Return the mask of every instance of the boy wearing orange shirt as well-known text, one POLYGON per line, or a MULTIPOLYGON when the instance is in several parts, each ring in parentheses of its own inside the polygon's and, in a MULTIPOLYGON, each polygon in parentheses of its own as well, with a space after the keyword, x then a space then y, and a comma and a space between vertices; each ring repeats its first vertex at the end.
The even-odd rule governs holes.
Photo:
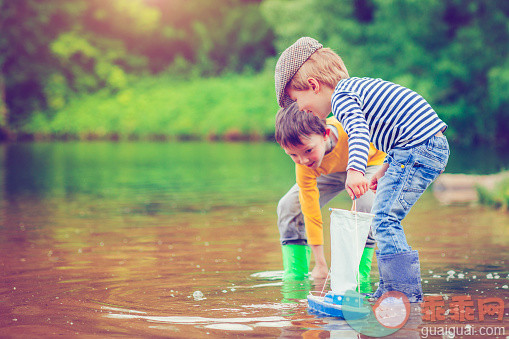
MULTIPOLYGON (((320 208, 345 189, 346 171, 348 160, 348 137, 341 125, 335 118, 328 118, 325 123, 317 117, 298 110, 297 104, 293 104, 277 112, 275 139, 296 164, 296 184, 278 203, 278 224, 283 253, 283 259, 285 271, 284 279, 299 278, 308 273, 309 246, 316 261, 311 276, 316 279, 326 278, 328 271, 323 249, 323 235, 322 218, 320 208)), ((370 235, 361 259, 360 267, 361 281, 369 281, 369 277, 374 249, 374 238, 370 235)), ((384 159, 386 154, 371 147, 368 158, 367 176, 377 173, 384 159)), ((374 193, 367 193, 357 200, 357 211, 370 212, 374 198, 374 193)))

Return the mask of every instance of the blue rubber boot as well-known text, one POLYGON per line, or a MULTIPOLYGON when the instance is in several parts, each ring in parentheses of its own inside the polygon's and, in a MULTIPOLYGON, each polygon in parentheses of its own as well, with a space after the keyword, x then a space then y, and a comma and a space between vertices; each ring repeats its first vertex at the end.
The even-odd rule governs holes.
POLYGON ((380 283, 377 290, 372 296, 372 297, 377 299, 387 291, 398 291, 404 293, 408 298, 411 303, 422 302, 422 290, 419 259, 417 250, 407 252, 384 255, 380 255, 377 252, 377 258, 380 276, 380 283))

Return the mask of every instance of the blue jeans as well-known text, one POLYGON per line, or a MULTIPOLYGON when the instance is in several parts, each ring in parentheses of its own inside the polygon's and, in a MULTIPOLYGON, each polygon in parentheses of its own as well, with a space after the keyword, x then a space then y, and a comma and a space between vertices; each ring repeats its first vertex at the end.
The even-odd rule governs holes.
POLYGON ((426 189, 444 170, 447 164, 449 155, 449 147, 446 137, 442 136, 434 136, 422 144, 409 149, 393 149, 387 155, 385 161, 389 166, 384 176, 379 180, 372 212, 375 216, 372 228, 381 255, 385 255, 410 251, 411 247, 407 243, 401 222, 426 189))

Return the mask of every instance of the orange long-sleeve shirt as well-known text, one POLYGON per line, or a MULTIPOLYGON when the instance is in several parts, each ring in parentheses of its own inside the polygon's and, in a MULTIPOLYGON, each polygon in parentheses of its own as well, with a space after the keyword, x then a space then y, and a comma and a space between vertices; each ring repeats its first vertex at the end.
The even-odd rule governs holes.
MULTIPOLYGON (((329 153, 325 155, 319 168, 315 169, 311 169, 304 165, 300 165, 296 164, 296 180, 299 187, 299 197, 301 208, 304 218, 308 244, 313 245, 323 245, 323 225, 319 201, 319 193, 316 180, 319 176, 337 172, 345 172, 347 167, 348 159, 348 136, 337 119, 333 117, 326 119, 326 123, 336 127, 338 132, 338 140, 333 150, 329 153)), ((371 143, 369 152, 367 165, 381 165, 386 155, 386 154, 374 148, 371 143)))

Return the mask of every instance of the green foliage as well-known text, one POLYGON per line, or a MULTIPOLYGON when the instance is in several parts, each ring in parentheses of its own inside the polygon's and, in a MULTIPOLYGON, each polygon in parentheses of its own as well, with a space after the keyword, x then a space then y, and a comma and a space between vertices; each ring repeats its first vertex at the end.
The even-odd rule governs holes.
MULTIPOLYGON (((448 137, 467 146, 481 142, 509 147, 509 114, 508 110, 509 76, 508 50, 509 42, 509 2, 477 0, 262 0, 176 0, 169 1, 153 0, 0 0, 0 117, 0 126, 22 132, 28 125, 32 131, 54 131, 58 134, 75 133, 121 134, 152 133, 157 130, 189 134, 219 134, 234 130, 253 132, 245 123, 254 116, 265 114, 265 120, 271 120, 275 108, 272 75, 276 50, 281 51, 301 36, 311 36, 337 51, 345 61, 351 76, 380 77, 414 89, 426 98, 449 125, 448 137), (142 101, 143 97, 157 92, 149 84, 160 85, 168 73, 175 83, 189 91, 196 90, 201 96, 192 99, 174 96, 168 87, 154 101, 142 101), (203 126, 197 125, 191 132, 188 121, 173 118, 171 111, 204 108, 210 104, 214 106, 202 114, 203 126), (263 101, 252 100, 242 92, 247 83, 241 77, 268 86, 262 90, 253 88, 253 94, 263 90, 263 101), (138 120, 136 113, 125 115, 110 112, 119 107, 131 111, 150 111, 153 122, 138 120), (221 104, 231 111, 254 112, 240 120, 221 114, 221 104), (220 103, 214 99, 219 90, 228 91, 220 103), (101 124, 95 112, 99 107, 104 116, 101 124), (250 75, 264 69, 271 72, 258 76, 250 75), (166 94, 167 105, 158 104, 166 94), (71 127, 68 121, 79 121, 78 125, 71 127), (202 85, 213 94, 204 93, 202 85), (156 76, 153 82, 148 79, 152 75, 156 76), (162 118, 156 112, 165 112, 162 118)), ((273 127, 257 121, 251 122, 263 134, 273 127)))
POLYGON ((275 53, 272 45, 273 35, 256 4, 239 0, 222 0, 218 1, 188 0, 163 1, 155 0, 71 0, 5 0, 0 2, 0 64, 5 81, 5 95, 11 128, 18 129, 33 112, 62 109, 74 97, 97 91, 115 93, 126 88, 129 77, 175 71, 176 76, 212 76, 227 72, 238 72, 250 69, 261 70, 266 56, 275 53))
POLYGON ((488 143, 509 145, 507 110, 507 84, 509 80, 507 63, 509 46, 509 34, 508 25, 509 7, 506 2, 475 0, 420 1, 402 0, 298 0, 289 2, 284 0, 265 0, 262 7, 263 12, 273 27, 277 37, 277 47, 281 51, 302 36, 312 36, 328 47, 332 48, 343 58, 351 76, 362 76, 379 77, 399 83, 415 90, 425 97, 449 125, 448 136, 458 142, 470 144, 480 141, 488 143))
POLYGON ((200 47, 197 51, 197 67, 203 67, 202 75, 215 75, 225 72, 241 72, 249 68, 259 71, 263 67, 265 58, 275 53, 272 44, 273 36, 268 25, 258 9, 258 5, 246 5, 232 8, 222 15, 209 23, 195 22, 193 29, 200 42, 200 47))
POLYGON ((477 186, 477 190, 479 198, 480 203, 489 206, 502 209, 507 211, 509 208, 509 178, 507 177, 496 185, 494 189, 489 189, 485 187, 481 186, 477 186))
POLYGON ((5 101, 9 115, 8 120, 9 124, 15 125, 20 121, 27 118, 32 111, 45 108, 45 99, 44 88, 46 79, 58 69, 56 61, 47 47, 60 31, 68 27, 70 17, 63 14, 70 6, 63 0, 28 0, 24 1, 6 0, 0 3, 0 66, 5 86, 5 101))
POLYGON ((37 112, 21 130, 25 133, 41 135, 70 136, 80 138, 97 137, 101 138, 114 136, 124 139, 132 137, 147 138, 158 136, 205 138, 250 136, 260 138, 274 135, 274 118, 277 107, 274 97, 272 71, 256 74, 227 75, 222 77, 188 80, 177 79, 164 74, 156 78, 148 77, 137 79, 133 85, 120 90, 113 95, 108 91, 101 91, 94 94, 78 96, 71 99, 69 104, 52 114, 48 112, 37 112))
POLYGON ((98 39, 95 40, 95 45, 88 39, 76 32, 67 32, 62 34, 54 40, 50 46, 51 51, 56 56, 71 75, 69 84, 76 92, 90 92, 105 87, 115 90, 125 87, 127 81, 125 72, 120 66, 116 65, 116 61, 121 59, 126 53, 126 52, 121 42, 98 39), (99 48, 102 46, 109 46, 106 48, 99 48))

